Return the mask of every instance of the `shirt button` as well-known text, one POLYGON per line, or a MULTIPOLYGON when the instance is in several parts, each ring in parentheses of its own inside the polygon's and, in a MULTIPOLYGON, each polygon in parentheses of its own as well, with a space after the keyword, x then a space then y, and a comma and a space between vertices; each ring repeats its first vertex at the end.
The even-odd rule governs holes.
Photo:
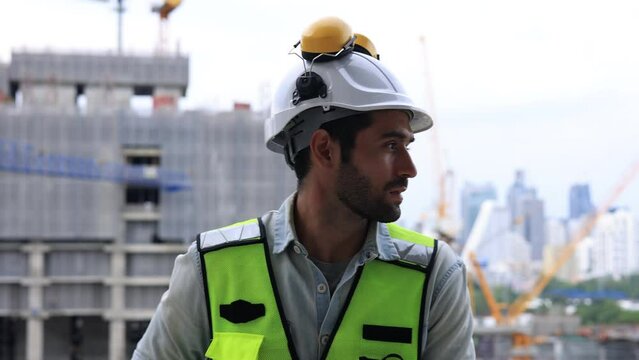
POLYGON ((299 246, 295 245, 294 247, 293 245, 293 249, 296 254, 300 254, 301 252, 301 248, 300 250, 299 246))
POLYGON ((328 343, 329 337, 328 335, 323 335, 320 337, 320 341, 322 345, 326 345, 328 343))
POLYGON ((317 291, 322 294, 326 292, 327 291, 327 287, 326 284, 322 283, 320 283, 317 287, 317 291))

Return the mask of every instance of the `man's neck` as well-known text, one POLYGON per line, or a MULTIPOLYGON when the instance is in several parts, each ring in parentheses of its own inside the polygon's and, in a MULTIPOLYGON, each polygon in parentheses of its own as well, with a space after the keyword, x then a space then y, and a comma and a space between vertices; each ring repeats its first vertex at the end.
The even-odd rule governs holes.
POLYGON ((361 249, 367 233, 368 221, 355 214, 336 198, 327 196, 325 191, 317 188, 306 188, 298 192, 294 204, 294 223, 298 238, 308 250, 311 257, 324 262, 338 262, 350 259, 361 249))

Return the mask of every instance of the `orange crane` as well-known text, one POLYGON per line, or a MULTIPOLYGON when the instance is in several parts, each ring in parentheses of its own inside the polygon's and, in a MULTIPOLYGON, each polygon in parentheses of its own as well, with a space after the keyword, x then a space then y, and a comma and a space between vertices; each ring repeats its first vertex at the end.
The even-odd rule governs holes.
MULTIPOLYGON (((476 277, 478 282, 479 282, 480 288, 486 300, 491 315, 496 321, 499 324, 503 323, 503 320, 500 308, 493 295, 489 285, 481 269, 481 266, 478 261, 474 252, 470 251, 468 255, 476 277)), ((469 284, 469 289, 472 289, 472 284, 469 284)))
POLYGON ((163 53, 167 51, 168 33, 168 18, 171 13, 181 4, 181 0, 164 0, 163 4, 152 6, 152 12, 158 12, 160 19, 159 38, 158 47, 159 52, 163 53))
POLYGON ((526 309, 530 301, 540 295, 543 290, 556 274, 563 265, 571 258, 580 242, 590 233, 601 216, 606 213, 616 200, 627 187, 632 182, 639 172, 639 161, 636 161, 630 169, 622 178, 606 201, 599 207, 594 215, 590 216, 577 233, 573 236, 571 240, 563 249, 558 259, 546 273, 542 273, 533 286, 531 290, 519 296, 509 307, 506 320, 511 321, 523 313, 526 309))
MULTIPOLYGON (((597 209, 596 213, 589 217, 561 252, 559 257, 548 271, 541 274, 533 286, 531 290, 519 296, 513 303, 508 306, 508 310, 504 317, 499 311, 499 316, 494 316, 498 323, 507 324, 511 324, 520 315, 525 311, 530 301, 540 295, 543 290, 560 269, 573 255, 578 245, 592 230, 599 219, 612 205, 639 173, 639 162, 638 160, 622 178, 606 201, 597 209)), ((477 261, 474 253, 469 252, 469 257, 474 270, 479 282, 482 292, 486 298, 492 313, 499 308, 486 281, 482 271, 477 261)))
MULTIPOLYGON (((432 139, 433 173, 436 178, 438 192, 438 196, 436 206, 436 215, 435 230, 438 234, 438 238, 448 243, 454 242, 456 236, 457 228, 454 223, 450 212, 452 196, 454 192, 454 172, 445 166, 443 152, 440 145, 438 133, 438 126, 434 126, 430 131, 432 139)), ((430 114, 433 119, 439 120, 437 117, 430 73, 426 41, 425 36, 419 38, 422 48, 424 63, 424 89, 428 104, 430 107, 430 114)), ((422 216, 421 222, 425 222, 425 216, 422 216)))
MULTIPOLYGON (((479 264, 476 259, 475 254, 471 251, 468 255, 476 277, 479 283, 481 291, 486 299, 491 314, 496 321, 498 325, 509 325, 513 324, 515 319, 521 315, 527 308, 531 300, 539 296, 550 281, 567 261, 572 257, 578 245, 592 230, 599 219, 612 205, 639 173, 639 161, 636 161, 622 178, 606 201, 597 209, 596 213, 590 216, 561 252, 559 257, 548 271, 541 274, 533 286, 531 290, 521 295, 511 304, 507 308, 507 314, 502 314, 500 305, 496 302, 479 264)), ((532 344, 533 340, 531 337, 519 332, 513 333, 513 344, 514 348, 524 348, 532 344)), ((524 360, 531 359, 527 356, 515 356, 514 359, 519 359, 524 360)))

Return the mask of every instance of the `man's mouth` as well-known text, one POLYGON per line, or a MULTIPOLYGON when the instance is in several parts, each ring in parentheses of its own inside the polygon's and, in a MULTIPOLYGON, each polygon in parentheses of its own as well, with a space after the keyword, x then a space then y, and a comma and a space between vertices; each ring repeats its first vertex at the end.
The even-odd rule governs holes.
POLYGON ((391 197, 399 203, 401 203, 403 200, 403 196, 400 194, 405 191, 406 191, 406 187, 397 187, 399 188, 394 188, 389 191, 391 197))
POLYGON ((402 192, 406 190, 408 185, 408 179, 404 178, 398 178, 398 179, 389 183, 385 186, 385 190, 392 192, 393 192, 397 191, 402 192))
POLYGON ((401 186, 403 187, 392 188, 389 192, 393 194, 400 194, 408 189, 407 188, 406 186, 401 186))

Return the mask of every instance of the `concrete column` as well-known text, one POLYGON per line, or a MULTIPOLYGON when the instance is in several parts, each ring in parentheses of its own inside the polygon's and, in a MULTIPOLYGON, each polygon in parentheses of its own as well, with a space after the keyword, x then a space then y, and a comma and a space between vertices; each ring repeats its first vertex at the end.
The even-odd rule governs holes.
POLYGON ((179 88, 155 87, 153 95, 153 112, 175 113, 178 108, 178 102, 181 96, 181 92, 179 88))
POLYGON ((107 110, 113 110, 130 109, 130 101, 133 95, 133 89, 129 87, 103 86, 105 85, 95 86, 90 85, 85 88, 86 104, 86 111, 90 114, 107 110))
POLYGON ((25 246, 24 250, 28 252, 29 256, 29 275, 28 282, 29 286, 28 297, 28 305, 29 312, 27 316, 26 339, 26 358, 32 360, 43 360, 44 348, 44 334, 43 311, 42 307, 43 301, 44 258, 44 254, 47 249, 44 245, 38 243, 25 246))
POLYGON ((111 297, 111 312, 109 327, 109 360, 119 360, 125 358, 126 346, 126 338, 125 334, 126 330, 123 314, 125 307, 125 288, 123 283, 126 273, 126 257, 121 240, 117 240, 113 247, 111 259, 112 274, 111 297))
POLYGON ((125 321, 122 319, 111 319, 109 325, 109 360, 118 360, 125 359, 126 346, 126 342, 125 331, 126 333, 125 321))
POLYGON ((43 84, 25 84, 21 87, 23 96, 23 107, 31 109, 52 109, 65 110, 70 112, 75 110, 76 105, 75 102, 76 91, 75 86, 71 85, 53 84, 43 84))
POLYGON ((32 360, 43 360, 44 346, 44 341, 43 330, 44 326, 42 318, 30 318, 27 320, 26 339, 26 358, 32 360))

